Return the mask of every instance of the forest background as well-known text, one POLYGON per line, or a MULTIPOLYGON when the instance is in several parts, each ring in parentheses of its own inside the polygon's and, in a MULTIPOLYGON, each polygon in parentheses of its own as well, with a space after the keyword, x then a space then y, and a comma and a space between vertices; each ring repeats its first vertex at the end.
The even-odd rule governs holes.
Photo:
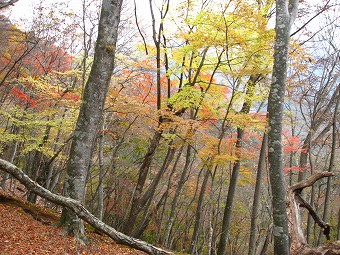
MULTIPOLYGON (((265 151, 266 141, 266 110, 271 77, 274 36, 272 16, 276 12, 272 1, 179 1, 174 4, 170 1, 155 2, 135 9, 133 3, 123 6, 114 72, 103 114, 86 177, 85 205, 91 212, 110 225, 133 236, 176 250, 196 254, 215 254, 220 239, 223 219, 230 216, 227 248, 231 254, 242 254, 266 251, 271 255, 272 243, 271 196, 265 151)), ((1 17, 0 48, 0 115, 0 149, 1 157, 16 164, 36 182, 55 193, 63 193, 65 169, 80 102, 92 62, 98 24, 99 1, 83 1, 77 11, 61 2, 41 3, 34 8, 29 20, 14 21, 9 8, 1 17)), ((338 115, 339 95, 339 7, 337 1, 321 1, 317 3, 303 3, 295 26, 292 30, 284 119, 284 168, 287 186, 293 185, 315 172, 328 171, 339 172, 339 119, 338 115)), ((335 178, 321 181, 305 192, 305 198, 331 227, 331 240, 339 239, 339 178, 335 178)), ((312 245, 319 245, 325 241, 319 229, 307 214, 302 214, 307 240, 312 245)), ((2 174, 1 188, 13 190, 16 186, 7 173, 2 174)), ((29 192, 27 199, 35 203, 38 196, 29 192)))

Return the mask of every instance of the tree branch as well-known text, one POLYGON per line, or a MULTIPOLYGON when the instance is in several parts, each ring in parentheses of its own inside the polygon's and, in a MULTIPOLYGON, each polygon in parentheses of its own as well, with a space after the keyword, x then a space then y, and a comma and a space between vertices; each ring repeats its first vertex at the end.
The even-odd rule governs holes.
POLYGON ((307 180, 298 183, 290 187, 287 192, 287 199, 286 197, 287 205, 287 214, 289 219, 288 221, 291 239, 291 255, 298 255, 304 254, 303 252, 309 248, 303 232, 299 208, 302 207, 306 208, 317 224, 321 227, 323 232, 329 241, 329 232, 330 228, 328 224, 322 221, 318 216, 312 207, 307 202, 302 199, 300 195, 303 189, 311 186, 317 181, 322 178, 334 176, 334 173, 328 172, 322 172, 311 175, 307 180))
POLYGON ((6 0, 8 1, 4 0, 1 0, 0 3, 0 9, 1 9, 13 4, 19 0, 8 0, 10 1, 6 0))
POLYGON ((134 12, 136 25, 140 35, 141 35, 143 42, 146 54, 147 55, 148 55, 148 51, 146 41, 144 36, 140 28, 138 20, 137 13, 136 1, 134 0, 134 12))
POLYGON ((321 14, 327 9, 329 8, 328 3, 329 5, 330 0, 328 0, 326 4, 325 4, 323 8, 313 16, 299 28, 294 32, 290 34, 290 37, 292 37, 302 30, 304 28, 312 21, 321 14))
POLYGON ((334 176, 334 173, 328 172, 321 172, 314 174, 307 179, 308 180, 302 181, 290 187, 289 190, 292 192, 296 192, 301 193, 301 192, 304 188, 312 186, 316 181, 325 177, 329 177, 334 176))
POLYGON ((300 206, 306 208, 314 220, 321 228, 323 232, 327 239, 328 240, 330 240, 330 228, 329 224, 325 222, 321 219, 320 218, 310 204, 303 199, 298 192, 297 194, 296 192, 295 197, 300 206))
POLYGON ((85 221, 95 228, 101 231, 118 243, 123 244, 128 246, 145 252, 151 255, 173 255, 173 253, 164 250, 147 243, 141 240, 134 238, 128 236, 122 233, 107 225, 98 219, 93 215, 78 201, 70 198, 55 194, 44 188, 32 180, 18 168, 14 165, 7 161, 0 159, 0 169, 10 174, 22 183, 27 189, 48 200, 54 203, 68 208, 74 212, 77 216, 85 221))

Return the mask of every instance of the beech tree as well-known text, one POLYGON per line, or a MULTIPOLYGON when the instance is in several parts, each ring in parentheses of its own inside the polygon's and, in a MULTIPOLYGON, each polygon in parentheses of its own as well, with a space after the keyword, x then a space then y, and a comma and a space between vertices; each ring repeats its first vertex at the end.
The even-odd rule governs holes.
MULTIPOLYGON (((324 48, 320 43, 314 52, 300 44, 300 38, 293 41, 289 50, 289 69, 288 73, 286 111, 273 106, 283 102, 286 61, 289 37, 284 36, 291 24, 285 26, 286 16, 293 16, 294 5, 280 1, 278 12, 276 59, 270 103, 271 121, 269 129, 273 131, 270 144, 275 228, 271 222, 273 210, 270 204, 272 195, 268 186, 266 152, 266 114, 263 106, 268 98, 272 68, 274 32, 267 24, 275 9, 272 1, 247 1, 231 0, 195 1, 145 0, 135 1, 135 17, 121 10, 119 46, 115 46, 111 19, 102 26, 112 40, 108 44, 102 36, 98 38, 95 60, 91 45, 98 26, 97 11, 89 12, 89 4, 97 4, 91 0, 83 0, 82 16, 76 12, 65 18, 74 25, 74 33, 67 33, 52 16, 45 16, 40 20, 54 23, 40 22, 41 27, 33 26, 32 34, 37 35, 41 28, 48 38, 54 38, 56 33, 65 33, 61 38, 68 44, 38 36, 39 43, 20 60, 28 42, 24 36, 22 45, 9 40, 12 34, 5 30, 0 32, 0 104, 0 157, 18 166, 36 183, 52 192, 61 193, 66 182, 65 189, 70 210, 64 210, 62 220, 68 231, 83 241, 82 224, 71 210, 75 209, 97 226, 101 223, 91 216, 96 215, 106 224, 130 236, 141 238, 151 243, 162 243, 165 247, 194 254, 247 254, 272 254, 274 229, 276 249, 288 251, 285 212, 285 194, 281 161, 283 157, 291 159, 285 166, 284 172, 297 179, 299 152, 305 152, 303 142, 310 129, 312 134, 308 151, 310 172, 325 170, 330 165, 331 137, 338 137, 338 118, 334 111, 339 95, 338 76, 329 87, 318 87, 318 76, 332 73, 318 66, 332 64, 329 58, 317 58, 324 48), (66 64, 52 49, 68 58, 68 70, 60 70, 59 64, 66 64), (277 139, 281 130, 285 137, 281 157, 277 139), (144 2, 151 12, 143 13, 138 7, 144 2), (109 88, 110 70, 115 67, 109 88), (282 4, 289 14, 282 15, 282 4), (73 135, 79 109, 80 113, 76 129, 73 135), (82 106, 77 94, 83 94, 82 106), (315 119, 321 124, 311 125, 315 119), (94 64, 89 78, 89 69, 94 64), (77 32, 84 33, 82 39, 77 32), (279 128, 274 126, 283 121, 279 128)), ((337 157, 334 156, 334 174, 329 199, 328 215, 329 225, 334 226, 338 190, 333 188, 337 181, 337 157)), ((315 210, 321 216, 326 185, 318 185, 319 193, 315 192, 315 210)), ((8 172, 4 171, 0 185, 5 190, 8 186, 8 172)), ((27 194, 40 194, 41 189, 29 186, 27 194)), ((319 228, 315 227, 309 243, 316 242, 319 228)), ((61 200, 46 201, 46 205, 56 207, 61 200)), ((114 231, 105 225, 104 229, 114 236, 114 231)), ((338 65, 331 65, 333 71, 338 74, 338 65)), ((11 188, 18 183, 11 177, 11 188)), ((311 39, 307 46, 317 47, 311 39)), ((334 234, 331 227, 330 239, 334 241, 334 234)), ((114 16, 111 3, 104 2, 111 6, 109 11, 114 16)), ((64 24, 68 32, 73 27, 64 24)), ((321 39, 324 43, 330 36, 321 39)))
MULTIPOLYGON (((92 148, 102 116, 103 108, 114 67, 115 51, 118 33, 118 27, 120 19, 120 13, 122 4, 122 0, 104 0, 102 4, 96 45, 93 63, 89 77, 85 87, 83 98, 75 130, 73 134, 73 138, 67 168, 67 174, 65 182, 65 195, 79 201, 84 201, 85 181, 90 162, 92 148)), ((70 210, 64 208, 60 221, 60 224, 64 226, 67 233, 75 235, 79 240, 85 241, 84 228, 82 221, 70 210)))
POLYGON ((298 0, 276 0, 276 22, 275 29, 276 35, 274 53, 274 63, 272 77, 272 82, 268 100, 268 115, 269 119, 268 136, 268 152, 269 170, 270 182, 273 198, 272 197, 274 232, 274 254, 279 255, 288 255, 290 251, 288 228, 288 223, 286 209, 285 193, 286 193, 283 171, 282 138, 282 129, 283 107, 286 83, 288 56, 290 36, 290 30, 298 12, 298 0))

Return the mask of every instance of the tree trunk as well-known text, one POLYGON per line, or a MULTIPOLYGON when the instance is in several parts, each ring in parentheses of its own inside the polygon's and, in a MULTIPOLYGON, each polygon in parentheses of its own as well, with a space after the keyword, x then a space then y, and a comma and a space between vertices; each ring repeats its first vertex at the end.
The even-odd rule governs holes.
MULTIPOLYGON (((161 178, 168 168, 174 157, 175 152, 175 148, 171 148, 171 144, 170 143, 168 150, 168 151, 161 168, 153 180, 148 189, 141 198, 139 202, 145 213, 145 217, 143 218, 148 218, 147 215, 158 185, 161 179, 161 178)), ((149 219, 149 221, 145 221, 140 224, 133 232, 132 236, 137 237, 139 237, 144 231, 148 225, 150 221, 149 219)), ((159 208, 162 203, 160 203, 160 205, 155 207, 158 211, 159 208)), ((153 214, 155 214, 154 211, 153 214)))
POLYGON ((128 216, 124 223, 123 232, 127 234, 131 234, 133 230, 137 217, 142 205, 141 206, 140 202, 142 195, 143 190, 147 176, 152 160, 160 141, 161 137, 161 132, 155 131, 153 138, 151 142, 147 153, 144 158, 143 162, 139 170, 139 175, 137 183, 135 190, 133 194, 131 206, 128 216))
MULTIPOLYGON (((312 218, 310 214, 308 214, 307 223, 306 233, 307 243, 310 243, 310 239, 311 235, 313 222, 312 223, 312 218)), ((310 198, 310 205, 312 205, 314 204, 315 196, 315 189, 314 185, 312 185, 310 193, 311 193, 310 198)), ((311 152, 309 151, 310 170, 311 176, 314 172, 314 169, 313 165, 311 152)), ((292 186, 291 184, 290 186, 292 186)))
POLYGON ((226 204, 225 206, 222 225, 222 231, 219 242, 217 254, 220 255, 224 255, 226 252, 226 247, 227 241, 229 234, 231 219, 232 214, 233 202, 235 195, 241 161, 240 160, 240 150, 242 147, 243 138, 244 134, 244 130, 238 127, 237 132, 237 138, 236 147, 238 151, 237 154, 238 159, 233 165, 232 173, 229 186, 226 204))
POLYGON ((194 231, 192 237, 190 245, 189 254, 194 255, 192 254, 197 254, 197 248, 199 232, 199 229, 201 221, 201 217, 203 208, 204 196, 206 189, 208 181, 208 178, 210 174, 210 170, 208 169, 206 169, 206 170, 201 188, 201 189, 196 210, 195 219, 194 231))
POLYGON ((100 221, 101 220, 103 219, 104 196, 104 177, 105 173, 104 164, 104 133, 102 130, 98 141, 98 148, 99 168, 99 176, 98 193, 98 197, 97 216, 100 221))
MULTIPOLYGON (((337 144, 337 119, 339 106, 340 96, 340 90, 339 90, 332 121, 333 121, 332 126, 332 142, 331 153, 328 171, 333 173, 335 165, 335 160, 337 144)), ((325 201, 324 206, 323 217, 323 221, 327 223, 328 217, 329 206, 331 187, 331 178, 328 178, 327 183, 325 201)), ((321 238, 321 232, 318 239, 318 245, 320 244, 321 238)))
MULTIPOLYGON (((237 159, 233 165, 232 174, 230 182, 228 191, 226 204, 223 217, 222 230, 219 242, 217 254, 220 255, 224 255, 226 251, 226 244, 229 234, 232 211, 235 194, 241 165, 241 150, 243 146, 244 127, 238 127, 237 130, 236 153, 237 159)), ((246 99, 244 101, 240 114, 248 114, 250 110, 252 102, 256 84, 261 77, 261 75, 251 75, 247 83, 246 99)))
POLYGON ((157 228, 157 243, 162 243, 164 246, 165 240, 164 242, 165 237, 162 238, 164 238, 161 242, 162 234, 163 224, 165 216, 165 213, 167 202, 170 197, 171 190, 170 190, 173 184, 172 181, 172 179, 177 169, 177 167, 179 160, 181 157, 183 150, 183 145, 182 145, 179 150, 178 155, 177 153, 176 158, 171 171, 168 178, 167 187, 165 193, 165 200, 162 206, 162 209, 160 218, 160 222, 157 228))
MULTIPOLYGON (((19 142, 17 139, 12 146, 9 158, 9 162, 12 163, 13 163, 16 155, 19 142)), ((5 171, 2 175, 1 185, 1 189, 5 191, 6 189, 6 183, 9 178, 10 175, 6 172, 5 171)), ((19 130, 17 127, 13 126, 12 129, 12 133, 14 134, 16 134, 20 131, 19 130)))
POLYGON ((337 230, 337 240, 340 240, 340 207, 338 211, 338 215, 337 230))
MULTIPOLYGON (((65 195, 82 202, 84 198, 85 180, 90 161, 92 149, 100 122, 102 115, 104 103, 114 67, 115 50, 116 46, 122 0, 103 0, 98 30, 98 35, 92 68, 85 88, 82 102, 75 130, 73 136, 69 159, 67 165, 67 173, 65 183, 65 195)), ((79 240, 85 240, 83 223, 76 216, 73 212, 65 208, 63 211, 60 224, 64 226, 67 233, 73 234, 77 235, 79 240)))
POLYGON ((182 189, 186 181, 187 175, 188 170, 189 170, 191 155, 191 146, 189 145, 188 144, 187 148, 185 165, 181 174, 179 182, 177 186, 171 206, 169 219, 167 223, 165 235, 164 244, 167 247, 169 247, 170 236, 174 222, 175 217, 175 213, 179 196, 180 196, 182 189))
POLYGON ((268 104, 269 127, 268 128, 268 152, 269 170, 270 182, 272 193, 273 216, 274 250, 274 255, 288 255, 290 251, 289 247, 288 226, 287 216, 285 202, 285 182, 283 172, 282 137, 281 138, 282 130, 283 106, 286 83, 288 55, 290 35, 290 29, 296 17, 298 9, 298 0, 276 0, 276 24, 275 28, 276 36, 274 52, 274 62, 271 87, 269 95, 268 104))
MULTIPOLYGON (((302 225, 299 208, 302 207, 306 208, 313 218, 318 225, 322 228, 323 232, 328 239, 330 238, 329 236, 330 226, 326 223, 321 220, 316 213, 312 207, 306 202, 302 199, 301 194, 303 189, 312 185, 321 178, 334 176, 334 174, 330 172, 320 172, 322 173, 317 173, 308 178, 306 181, 300 182, 290 187, 287 192, 287 210, 289 221, 289 229, 291 240, 291 255, 312 254, 340 254, 338 253, 316 253, 317 250, 326 249, 326 251, 333 250, 333 247, 325 247, 309 248, 307 243, 302 229, 302 225)), ((340 246, 338 246, 336 250, 340 251, 340 246)))
MULTIPOLYGON (((305 180, 307 171, 308 157, 310 148, 311 140, 311 130, 310 130, 305 138, 302 146, 302 150, 300 154, 299 165, 300 169, 301 168, 298 175, 298 182, 305 180)), ((312 131, 314 132, 316 131, 314 130, 312 131)))
MULTIPOLYGON (((136 221, 138 214, 141 209, 142 203, 141 204, 142 194, 143 190, 146 179, 153 157, 158 146, 161 138, 161 132, 155 131, 155 133, 141 167, 139 171, 139 175, 137 183, 135 190, 133 194, 131 207, 127 218, 125 221, 123 229, 126 234, 132 234, 136 221)), ((157 33, 156 28, 156 20, 154 14, 151 0, 149 0, 149 5, 152 23, 152 36, 156 49, 156 70, 157 106, 157 110, 161 110, 161 96, 162 98, 161 85, 161 37, 163 32, 163 25, 164 19, 168 13, 169 5, 169 0, 162 5, 160 12, 161 17, 157 33)), ((159 123, 162 123, 162 117, 159 118, 159 123)))
POLYGON ((102 222, 88 211, 78 200, 54 194, 36 183, 14 165, 7 161, 0 159, 0 169, 9 173, 23 184, 29 191, 33 192, 42 197, 56 204, 66 207, 71 210, 80 218, 84 220, 92 226, 97 229, 104 233, 110 237, 118 243, 124 244, 128 246, 145 252, 151 255, 172 255, 173 253, 163 250, 140 240, 127 236, 102 222))
POLYGON ((266 160, 267 137, 267 136, 266 132, 264 133, 260 152, 257 171, 256 180, 252 210, 251 215, 251 224, 250 233, 249 246, 248 255, 255 255, 256 249, 256 235, 257 237, 256 225, 258 213, 260 202, 261 194, 262 176, 265 168, 266 160))

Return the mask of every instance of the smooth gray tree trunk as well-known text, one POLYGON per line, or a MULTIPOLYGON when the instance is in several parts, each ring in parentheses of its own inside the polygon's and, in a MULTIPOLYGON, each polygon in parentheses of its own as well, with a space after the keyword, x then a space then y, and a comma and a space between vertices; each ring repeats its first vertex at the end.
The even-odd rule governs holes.
MULTIPOLYGON (((104 104, 114 67, 115 50, 116 46, 122 1, 123 0, 103 0, 98 30, 98 36, 96 44, 93 63, 89 77, 85 87, 83 98, 75 130, 73 136, 69 159, 67 165, 67 171, 64 194, 73 199, 80 201, 84 200, 85 181, 90 161, 92 148, 94 143, 102 115, 104 104)), ((83 223, 72 211, 65 208, 62 213, 60 224, 64 226, 67 233, 73 234, 80 240, 85 240, 83 223)))
POLYGON ((274 53, 274 63, 272 77, 272 82, 268 102, 268 114, 269 118, 268 137, 268 152, 269 170, 270 182, 272 193, 273 218, 274 248, 274 255, 288 255, 290 252, 290 248, 288 230, 288 221, 287 217, 285 196, 286 192, 283 168, 282 137, 281 138, 282 128, 283 108, 286 83, 290 34, 290 30, 298 11, 298 0, 276 0, 276 22, 275 29, 276 35, 274 53))

